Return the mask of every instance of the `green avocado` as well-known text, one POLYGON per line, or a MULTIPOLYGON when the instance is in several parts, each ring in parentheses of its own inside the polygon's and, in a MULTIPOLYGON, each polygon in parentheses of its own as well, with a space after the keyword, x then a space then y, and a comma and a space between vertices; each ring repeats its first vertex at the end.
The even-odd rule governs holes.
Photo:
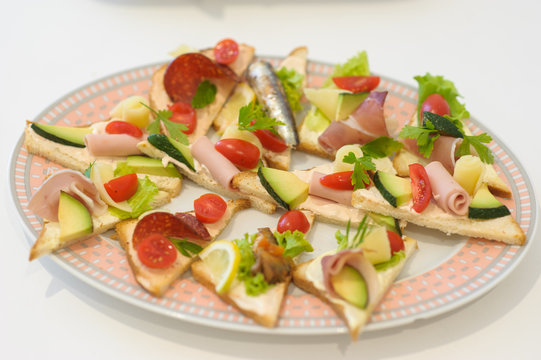
POLYGON ((89 235, 93 232, 93 224, 91 215, 87 208, 78 200, 64 191, 60 192, 58 214, 60 229, 60 235, 59 237, 60 241, 65 242, 89 235))
POLYGON ((497 199, 490 192, 486 183, 478 189, 471 202, 469 208, 468 217, 474 219, 489 219, 501 217, 505 216, 510 215, 509 209, 497 199))
POLYGON ((128 156, 126 161, 128 166, 133 169, 137 173, 169 177, 182 177, 174 165, 170 163, 165 167, 163 165, 161 160, 147 157, 143 156, 128 156))
POLYGON ((368 92, 354 93, 349 93, 345 92, 339 94, 337 106, 335 120, 344 120, 365 100, 369 93, 368 92))
POLYGON ((374 184, 383 197, 393 206, 397 207, 409 202, 412 197, 411 183, 409 179, 400 177, 393 174, 380 171, 376 171, 374 178, 374 184))
POLYGON ((74 127, 50 125, 44 124, 32 123, 31 128, 39 135, 45 138, 60 144, 76 147, 82 148, 86 147, 84 140, 84 136, 92 132, 92 129, 88 127, 74 127))
POLYGON ((375 223, 379 225, 384 226, 390 231, 394 232, 401 236, 402 236, 402 232, 398 220, 390 216, 383 215, 371 212, 367 214, 375 223))
POLYGON ((170 137, 163 134, 153 134, 149 135, 147 139, 149 143, 158 149, 164 152, 171 157, 176 160, 184 164, 191 170, 195 172, 194 160, 189 147, 177 141, 170 137))
POLYGON ((306 200, 308 196, 308 184, 298 178, 297 176, 290 172, 266 167, 260 167, 258 170, 258 176, 263 186, 278 204, 287 210, 293 209, 306 200))
POLYGON ((335 275, 331 276, 331 283, 336 293, 349 303, 362 309, 366 308, 368 301, 368 292, 366 283, 363 277, 357 270, 347 264, 335 275))

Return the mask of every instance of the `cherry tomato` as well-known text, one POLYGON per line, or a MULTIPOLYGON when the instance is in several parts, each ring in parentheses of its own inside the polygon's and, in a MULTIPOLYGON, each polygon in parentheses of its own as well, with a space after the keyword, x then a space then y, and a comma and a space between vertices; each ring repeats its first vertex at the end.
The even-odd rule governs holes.
POLYGON ((115 178, 104 184, 105 189, 111 198, 116 202, 120 202, 128 199, 134 195, 137 190, 138 186, 138 180, 137 175, 133 173, 134 174, 129 174, 115 178))
POLYGON ((422 165, 417 163, 409 164, 409 173, 411 180, 412 193, 413 203, 413 209, 419 213, 423 211, 428 205, 430 201, 432 193, 430 182, 427 174, 425 169, 422 165))
POLYGON ((336 86, 342 89, 350 91, 354 93, 363 92, 368 92, 376 88, 379 84, 380 80, 380 76, 344 76, 342 77, 333 77, 332 79, 336 86))
POLYGON ((126 134, 135 137, 141 137, 143 134, 140 128, 130 123, 123 121, 115 120, 109 122, 105 128, 106 133, 111 134, 126 134))
POLYGON ((255 168, 258 164, 260 156, 259 148, 255 145, 245 140, 233 138, 220 139, 215 145, 215 149, 227 158, 241 170, 246 170, 255 168))
POLYGON ((175 247, 167 237, 159 233, 153 233, 143 239, 137 248, 137 253, 140 260, 145 266, 152 268, 164 268, 169 266, 174 263, 177 257, 177 251, 175 247))
POLYGON ((282 152, 286 150, 288 146, 280 136, 275 134, 271 131, 267 129, 259 129, 252 132, 257 136, 261 143, 263 147, 271 151, 276 152, 282 152))
POLYGON ((423 112, 431 112, 441 116, 450 115, 450 108, 447 102, 443 96, 437 93, 435 93, 428 96, 421 105, 419 117, 422 122, 422 116, 423 112))
POLYGON ((214 223, 218 221, 224 214, 227 208, 227 203, 219 196, 215 194, 209 193, 203 195, 194 201, 194 208, 195 214, 197 219, 203 223, 214 223))
POLYGON ((237 42, 231 39, 224 39, 219 42, 214 48, 214 55, 217 63, 226 65, 230 64, 235 61, 238 56, 239 51, 237 42))
POLYGON ((303 233, 307 233, 310 228, 310 224, 305 215, 302 211, 298 210, 290 210, 283 214, 278 221, 277 230, 280 234, 288 230, 292 232, 297 230, 303 233))
POLYGON ((354 171, 345 171, 343 172, 339 172, 326 175, 321 177, 319 181, 324 186, 337 190, 353 190, 354 186, 351 181, 351 177, 354 171))
POLYGON ((404 241, 400 235, 394 232, 387 230, 387 234, 389 241, 391 250, 391 254, 395 254, 394 253, 405 249, 404 241))
POLYGON ((172 115, 170 118, 171 121, 184 124, 187 126, 187 130, 182 131, 186 134, 190 134, 194 132, 196 125, 197 121, 196 117, 196 113, 194 109, 190 104, 182 102, 176 102, 168 107, 171 112, 172 110, 172 115))

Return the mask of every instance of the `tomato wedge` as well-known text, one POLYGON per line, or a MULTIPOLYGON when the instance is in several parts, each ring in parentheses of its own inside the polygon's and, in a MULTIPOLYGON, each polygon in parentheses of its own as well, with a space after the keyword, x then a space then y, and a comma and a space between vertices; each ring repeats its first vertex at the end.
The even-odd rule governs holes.
POLYGON ((391 250, 391 254, 395 254, 394 253, 405 249, 404 241, 400 235, 394 232, 387 230, 387 234, 389 241, 391 250))
POLYGON ((230 64, 235 61, 239 54, 239 50, 237 42, 229 38, 219 41, 214 48, 214 55, 217 63, 226 65, 230 64))
POLYGON ((143 134, 140 128, 126 121, 115 120, 108 123, 105 128, 106 133, 111 134, 126 134, 135 137, 141 137, 143 134))
POLYGON ((152 268, 164 268, 173 264, 177 257, 177 251, 175 247, 167 237, 159 233, 153 233, 142 240, 137 249, 137 253, 140 260, 145 266, 152 268))
POLYGON ((336 86, 342 89, 350 91, 354 93, 363 92, 367 92, 371 91, 376 88, 379 84, 380 80, 380 76, 345 76, 341 77, 333 77, 332 79, 336 86))
POLYGON ((419 213, 423 211, 428 205, 430 201, 432 193, 430 182, 426 170, 421 164, 415 163, 409 165, 409 173, 411 180, 412 193, 413 203, 413 209, 419 213))
POLYGON ((419 120, 420 118, 422 122, 422 114, 425 112, 431 112, 441 116, 450 115, 450 109, 449 105, 443 96, 437 93, 435 93, 428 96, 423 102, 420 109, 419 120))
POLYGON ((261 143, 263 147, 271 151, 276 152, 282 152, 286 150, 288 146, 280 136, 267 129, 259 129, 252 132, 257 136, 261 143))
POLYGON ((119 202, 127 200, 133 196, 137 190, 138 186, 138 180, 137 175, 133 173, 125 175, 115 178, 104 184, 105 189, 109 195, 115 202, 119 202))
POLYGON ((215 194, 209 193, 203 195, 194 201, 194 208, 195 214, 197 219, 203 223, 214 223, 218 221, 225 213, 227 209, 227 203, 219 196, 215 194))
POLYGON ((283 214, 278 221, 277 230, 280 234, 288 230, 292 232, 297 230, 303 233, 307 233, 310 228, 310 224, 305 215, 302 211, 298 210, 290 210, 283 214))
POLYGON ((320 178, 320 183, 324 186, 337 190, 354 190, 354 185, 352 184, 351 177, 354 171, 346 171, 342 172, 339 172, 326 175, 320 178))
POLYGON ((190 104, 182 102, 176 102, 168 107, 172 114, 170 120, 177 123, 181 123, 186 125, 187 129, 182 132, 189 135, 194 132, 197 122, 196 113, 194 109, 190 104))
POLYGON ((260 153, 259 148, 255 145, 245 140, 233 138, 228 138, 217 141, 214 148, 228 159, 241 170, 247 170, 255 168, 259 164, 260 153))

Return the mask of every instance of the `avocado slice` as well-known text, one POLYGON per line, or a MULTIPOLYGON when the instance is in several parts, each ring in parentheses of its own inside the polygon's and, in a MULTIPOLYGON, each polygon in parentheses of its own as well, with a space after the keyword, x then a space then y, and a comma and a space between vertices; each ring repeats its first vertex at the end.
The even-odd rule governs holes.
POLYGON ((126 161, 127 165, 131 168, 137 173, 169 177, 181 177, 180 173, 172 163, 168 163, 166 167, 164 167, 162 161, 158 159, 155 159, 143 156, 128 156, 126 161))
POLYGON ((194 161, 190 151, 189 147, 177 141, 170 137, 163 134, 153 134, 148 136, 147 141, 152 145, 178 161, 184 164, 191 170, 195 172, 194 161))
POLYGON ((58 214, 60 229, 60 235, 59 237, 60 241, 65 242, 89 235, 93 232, 93 224, 91 215, 87 208, 78 200, 64 191, 60 192, 58 214))
POLYGON ((331 283, 336 293, 349 303, 362 309, 366 308, 368 301, 368 292, 366 283, 363 277, 357 270, 347 264, 335 275, 331 276, 331 283))
POLYGON ((365 100, 369 93, 368 92, 352 93, 343 92, 339 94, 338 99, 335 118, 337 120, 344 120, 365 100))
POLYGON ((468 217, 474 219, 488 219, 497 218, 505 216, 510 215, 510 212, 508 208, 492 195, 488 188, 488 186, 485 182, 477 191, 469 206, 468 217))
POLYGON ((398 219, 393 218, 393 217, 375 213, 370 212, 368 215, 375 223, 379 225, 384 226, 390 231, 394 232, 401 236, 402 236, 402 234, 398 219))
POLYGON ((412 197, 411 183, 409 179, 400 177, 393 174, 380 171, 376 171, 374 178, 374 184, 383 197, 393 206, 397 207, 409 202, 412 197))
POLYGON ((309 185, 297 177, 297 176, 290 172, 266 167, 260 167, 257 173, 262 185, 278 204, 287 210, 293 209, 306 200, 308 196, 309 185))
POLYGON ((73 127, 50 125, 44 124, 32 123, 31 128, 39 135, 47 139, 55 142, 61 144, 75 147, 84 148, 86 147, 84 140, 84 136, 92 132, 92 129, 89 127, 73 127))

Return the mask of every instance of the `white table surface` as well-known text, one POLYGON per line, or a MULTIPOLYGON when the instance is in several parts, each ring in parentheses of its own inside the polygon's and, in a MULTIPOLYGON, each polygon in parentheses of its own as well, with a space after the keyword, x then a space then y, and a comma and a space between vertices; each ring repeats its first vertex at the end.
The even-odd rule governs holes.
MULTIPOLYGON (((289 1, 235 0, 231 1, 115 0, 3 1, 1 29, 0 82, 4 128, 1 132, 2 169, 7 169, 11 154, 27 119, 32 119, 52 102, 74 88, 114 72, 144 64, 167 60, 167 52, 183 42, 198 47, 212 46, 219 39, 229 37, 255 45, 259 54, 283 55, 297 45, 308 45, 311 59, 340 63, 360 50, 367 49, 373 71, 412 84, 412 76, 429 72, 444 75, 455 82, 471 113, 505 142, 524 165, 539 196, 541 176, 539 131, 541 119, 538 108, 541 79, 541 3, 537 1, 453 1, 401 0, 327 1, 319 0, 289 1)), ((0 339, 2 358, 128 358, 181 359, 298 358, 325 359, 348 358, 428 359, 461 358, 538 358, 541 347, 539 324, 541 320, 541 235, 536 232, 530 251, 513 273, 482 298, 447 314, 394 329, 366 333, 354 344, 345 336, 265 336, 223 331, 177 321, 127 305, 81 282, 47 258, 29 263, 27 259, 30 246, 11 200, 6 170, 3 176, 1 219, 3 244, 0 253, 0 339)))

